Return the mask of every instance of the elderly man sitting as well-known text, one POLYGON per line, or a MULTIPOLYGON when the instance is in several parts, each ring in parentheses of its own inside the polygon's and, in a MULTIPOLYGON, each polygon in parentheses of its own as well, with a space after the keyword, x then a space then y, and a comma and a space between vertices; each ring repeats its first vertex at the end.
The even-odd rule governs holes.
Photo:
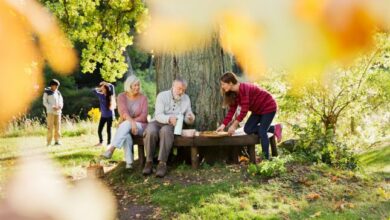
POLYGON ((185 92, 188 83, 182 79, 175 79, 172 84, 172 88, 166 91, 160 92, 157 97, 155 107, 155 114, 154 118, 147 126, 144 133, 144 144, 146 152, 146 163, 142 173, 149 176, 152 172, 153 158, 157 144, 159 147, 159 153, 158 158, 159 162, 156 173, 156 177, 164 177, 167 171, 167 167, 166 163, 174 141, 174 125, 175 127, 179 114, 184 115, 184 122, 187 124, 193 124, 195 117, 192 112, 190 100, 189 96, 185 92))

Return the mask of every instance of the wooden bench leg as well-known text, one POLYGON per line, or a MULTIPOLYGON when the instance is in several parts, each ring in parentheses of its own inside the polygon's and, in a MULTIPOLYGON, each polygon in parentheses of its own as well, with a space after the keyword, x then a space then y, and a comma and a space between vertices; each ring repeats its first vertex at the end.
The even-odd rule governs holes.
POLYGON ((239 156, 240 146, 233 146, 233 163, 238 164, 239 162, 239 156))
POLYGON ((255 145, 249 145, 248 148, 249 158, 251 163, 256 163, 256 158, 255 145))
POLYGON ((191 146, 191 164, 193 169, 197 169, 199 166, 199 154, 198 147, 194 146, 191 146))
POLYGON ((141 168, 143 166, 145 162, 145 158, 144 147, 143 145, 138 145, 138 156, 141 168))
POLYGON ((275 137, 275 135, 269 138, 271 148, 272 156, 276 157, 277 155, 278 157, 277 147, 275 137))

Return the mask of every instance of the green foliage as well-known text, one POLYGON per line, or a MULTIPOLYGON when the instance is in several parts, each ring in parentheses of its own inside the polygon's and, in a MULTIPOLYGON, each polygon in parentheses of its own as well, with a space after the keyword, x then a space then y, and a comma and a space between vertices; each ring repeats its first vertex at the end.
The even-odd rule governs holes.
POLYGON ((355 154, 348 149, 346 145, 338 141, 333 131, 331 130, 325 130, 320 126, 319 122, 313 120, 308 122, 306 127, 301 127, 297 125, 294 126, 293 129, 299 138, 297 145, 295 147, 294 151, 304 156, 308 161, 313 162, 320 162, 325 163, 334 167, 344 169, 353 169, 357 168, 358 164, 357 158, 355 154))
POLYGON ((70 39, 75 43, 82 45, 81 60, 81 65, 83 73, 92 73, 96 69, 98 65, 101 65, 100 72, 103 78, 108 81, 112 82, 121 77, 126 73, 128 67, 123 56, 128 46, 133 44, 133 36, 135 32, 141 31, 143 25, 143 19, 147 14, 147 10, 142 0, 103 1, 87 0, 80 1, 78 0, 62 0, 58 1, 50 0, 40 0, 57 18, 70 39))
POLYGON ((144 71, 140 70, 136 71, 136 72, 137 78, 138 76, 141 81, 142 88, 142 92, 146 95, 148 99, 149 113, 151 115, 153 115, 155 110, 155 103, 157 94, 156 93, 156 85, 154 77, 150 75, 148 70, 144 70, 144 71))
MULTIPOLYGON (((341 67, 337 67, 330 69, 328 74, 325 74, 321 81, 313 80, 311 84, 298 89, 302 94, 296 95, 290 92, 292 88, 288 82, 289 74, 282 70, 271 69, 267 75, 268 77, 259 84, 270 91, 277 100, 279 109, 276 120, 288 125, 284 127, 284 137, 289 138, 296 138, 293 128, 296 125, 300 127, 310 127, 309 123, 314 120, 319 129, 333 131, 339 142, 344 142, 350 149, 367 148, 381 141, 388 140, 390 128, 390 115, 388 110, 390 106, 390 35, 387 33, 378 33, 376 36, 376 47, 372 53, 367 54, 363 54, 353 62, 341 67)), ((303 135, 298 137, 307 138, 303 135)), ((327 132, 322 131, 323 135, 327 132)))
POLYGON ((251 164, 248 166, 248 170, 247 170, 250 175, 259 175, 263 177, 267 177, 268 178, 278 176, 286 172, 286 167, 285 167, 287 162, 291 161, 292 157, 289 155, 285 157, 276 157, 271 160, 262 161, 262 162, 256 165, 257 164, 251 164))
POLYGON ((132 45, 127 48, 127 51, 128 55, 131 59, 131 63, 134 70, 138 70, 139 69, 143 70, 148 69, 150 68, 151 60, 151 55, 147 53, 146 53, 140 49, 135 45, 132 45))

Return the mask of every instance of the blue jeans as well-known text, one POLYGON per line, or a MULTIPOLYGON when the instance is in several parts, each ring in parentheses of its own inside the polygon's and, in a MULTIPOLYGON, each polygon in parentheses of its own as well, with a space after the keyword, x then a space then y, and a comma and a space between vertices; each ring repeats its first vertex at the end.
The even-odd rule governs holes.
POLYGON ((264 155, 266 159, 270 159, 269 150, 269 141, 267 133, 268 132, 274 133, 274 126, 271 126, 272 121, 275 116, 276 112, 270 112, 272 113, 262 114, 264 115, 251 114, 244 127, 244 132, 248 134, 256 134, 260 137, 260 141, 262 148, 263 155, 264 155))
MULTIPOLYGON (((112 142, 112 146, 119 148, 124 147, 125 159, 127 164, 132 164, 134 160, 133 155, 133 143, 131 131, 131 124, 130 122, 126 120, 121 123, 118 128, 115 134, 114 138, 112 142)), ((138 133, 137 135, 141 136, 143 132, 143 129, 141 123, 136 122, 137 127, 138 129, 138 133)))

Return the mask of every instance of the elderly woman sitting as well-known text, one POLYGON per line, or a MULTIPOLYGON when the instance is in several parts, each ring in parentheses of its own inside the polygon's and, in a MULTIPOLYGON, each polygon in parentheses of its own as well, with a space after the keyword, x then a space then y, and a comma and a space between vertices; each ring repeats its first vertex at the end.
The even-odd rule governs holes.
POLYGON ((107 159, 111 158, 113 153, 116 148, 124 147, 126 164, 126 168, 128 169, 132 168, 133 158, 133 141, 132 136, 137 135, 141 136, 147 124, 148 106, 148 102, 147 97, 140 92, 141 88, 140 81, 135 75, 132 75, 127 78, 125 82, 124 87, 125 92, 119 94, 117 100, 118 106, 118 110, 120 117, 121 122, 115 134, 112 144, 105 152, 102 156, 107 159))

